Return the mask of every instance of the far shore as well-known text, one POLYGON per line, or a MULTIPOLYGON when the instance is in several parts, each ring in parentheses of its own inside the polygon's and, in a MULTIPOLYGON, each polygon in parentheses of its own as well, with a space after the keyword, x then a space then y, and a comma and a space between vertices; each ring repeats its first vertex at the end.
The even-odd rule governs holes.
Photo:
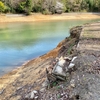
POLYGON ((5 22, 29 22, 40 21, 44 21, 59 20, 67 20, 74 19, 72 20, 77 19, 100 19, 100 13, 67 13, 59 14, 49 15, 45 15, 38 13, 32 13, 31 15, 27 16, 20 14, 0 14, 0 23, 5 22))

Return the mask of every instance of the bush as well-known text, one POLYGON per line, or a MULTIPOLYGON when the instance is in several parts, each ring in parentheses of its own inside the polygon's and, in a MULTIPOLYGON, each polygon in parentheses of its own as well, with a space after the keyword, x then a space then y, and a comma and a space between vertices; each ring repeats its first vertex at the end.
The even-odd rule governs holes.
POLYGON ((33 12, 41 12, 42 11, 42 7, 40 3, 37 3, 36 5, 35 3, 32 9, 33 12))
POLYGON ((18 7, 17 10, 19 13, 25 13, 25 6, 26 2, 21 2, 18 7))
POLYGON ((4 12, 5 11, 5 7, 4 3, 0 1, 0 12, 4 12))
POLYGON ((31 1, 32 0, 26 0, 25 2, 21 2, 18 6, 16 10, 17 12, 22 13, 26 13, 28 16, 32 10, 31 1))
POLYGON ((26 2, 25 7, 26 7, 25 11, 28 16, 31 12, 32 10, 32 1, 30 0, 26 0, 26 2))
POLYGON ((11 8, 9 6, 5 6, 5 10, 4 13, 7 13, 11 11, 11 8))
POLYGON ((32 11, 35 12, 42 12, 43 10, 42 6, 44 1, 45 0, 34 0, 33 5, 32 11))
POLYGON ((47 9, 45 9, 42 13, 42 14, 47 15, 53 14, 47 9))

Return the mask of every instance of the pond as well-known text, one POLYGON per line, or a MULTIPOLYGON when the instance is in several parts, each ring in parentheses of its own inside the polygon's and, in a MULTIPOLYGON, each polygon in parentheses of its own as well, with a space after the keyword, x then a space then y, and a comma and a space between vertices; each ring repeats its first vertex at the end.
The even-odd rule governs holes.
POLYGON ((45 21, 41 22, 23 23, 1 23, 0 28, 0 75, 2 75, 6 73, 19 66, 20 66, 27 61, 44 54, 56 47, 59 42, 64 39, 64 38, 69 36, 69 31, 71 27, 84 24, 85 23, 93 22, 98 20, 64 20, 62 21, 45 21))

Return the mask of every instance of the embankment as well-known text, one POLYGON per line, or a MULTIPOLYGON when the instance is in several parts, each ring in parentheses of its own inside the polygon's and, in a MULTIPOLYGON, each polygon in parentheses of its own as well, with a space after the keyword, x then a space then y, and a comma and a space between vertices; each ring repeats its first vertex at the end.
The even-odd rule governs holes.
POLYGON ((44 81, 46 77, 45 72, 46 67, 57 57, 60 57, 62 55, 68 55, 73 52, 71 51, 72 47, 73 46, 78 42, 77 39, 78 41, 79 34, 82 28, 83 27, 75 27, 77 28, 73 28, 71 32, 71 36, 68 38, 67 38, 61 42, 60 42, 56 48, 44 55, 37 58, 33 60, 28 62, 22 66, 7 74, 0 78, 0 91, 4 90, 3 91, 3 92, 0 96, 1 99, 2 97, 2 100, 8 100, 9 97, 9 100, 18 100, 18 98, 22 98, 21 97, 28 88, 31 87, 29 91, 31 91, 33 88, 37 90, 41 88, 41 86, 44 81), (23 91, 22 95, 21 95, 19 96, 18 89, 22 88, 22 87, 26 90, 24 91, 23 91), (18 95, 13 95, 16 93, 18 93, 18 95))
POLYGON ((70 30, 70 37, 66 38, 61 42, 60 42, 56 48, 46 54, 35 59, 26 63, 26 64, 19 68, 5 75, 1 78, 0 79, 0 99, 3 100, 25 100, 26 95, 30 93, 34 90, 37 90, 39 94, 38 95, 38 100, 50 100, 51 97, 52 99, 53 100, 79 100, 99 100, 100 98, 100 88, 97 87, 100 87, 100 45, 100 31, 99 26, 100 28, 100 22, 96 22, 98 23, 87 24, 82 26, 75 27, 70 30), (77 56, 77 58, 74 63, 75 63, 75 69, 71 70, 71 72, 69 73, 67 73, 66 80, 57 84, 53 88, 41 92, 40 90, 42 87, 43 82, 45 81, 46 77, 45 69, 53 63, 53 61, 57 58, 55 57, 60 58, 61 56, 68 57, 72 57, 77 56))

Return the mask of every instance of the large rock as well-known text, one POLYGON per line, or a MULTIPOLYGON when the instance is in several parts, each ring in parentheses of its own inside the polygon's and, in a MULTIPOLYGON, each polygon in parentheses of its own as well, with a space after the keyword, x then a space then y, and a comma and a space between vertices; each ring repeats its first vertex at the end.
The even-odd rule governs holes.
POLYGON ((57 13, 60 14, 64 11, 64 7, 63 3, 60 2, 56 0, 45 0, 43 3, 42 8, 45 10, 47 10, 53 14, 53 13, 57 13))
POLYGON ((64 10, 64 5, 60 2, 57 1, 55 7, 55 12, 59 14, 61 14, 64 10))

